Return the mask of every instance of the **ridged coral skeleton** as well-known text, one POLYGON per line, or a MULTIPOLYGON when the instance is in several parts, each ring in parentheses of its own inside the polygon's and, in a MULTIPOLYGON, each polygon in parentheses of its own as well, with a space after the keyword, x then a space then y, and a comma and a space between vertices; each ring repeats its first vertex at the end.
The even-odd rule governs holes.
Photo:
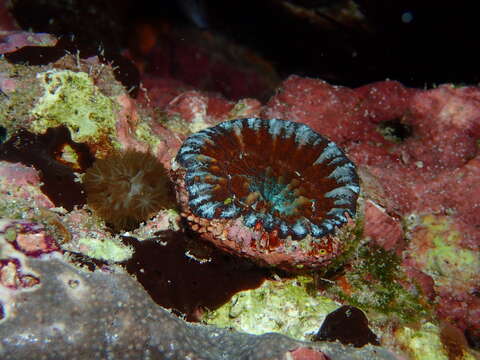
POLYGON ((356 202, 360 188, 354 165, 337 145, 320 135, 304 124, 278 119, 265 120, 257 118, 248 118, 224 122, 190 136, 183 144, 175 159, 180 166, 176 171, 180 202, 193 229, 203 234, 203 237, 228 250, 254 258, 261 256, 259 262, 289 268, 293 265, 303 265, 315 267, 331 259, 341 252, 343 247, 337 236, 337 230, 355 216, 356 202), (297 255, 297 259, 288 259, 297 255))

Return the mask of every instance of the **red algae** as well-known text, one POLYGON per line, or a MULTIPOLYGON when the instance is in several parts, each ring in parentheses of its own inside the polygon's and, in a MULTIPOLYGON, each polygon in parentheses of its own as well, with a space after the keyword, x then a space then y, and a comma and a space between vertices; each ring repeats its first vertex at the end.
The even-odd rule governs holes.
POLYGON ((375 244, 379 245, 386 250, 401 250, 405 246, 404 239, 404 233, 399 219, 388 215, 385 210, 377 205, 373 201, 369 200, 365 204, 365 209, 364 218, 365 224, 363 234, 364 236, 373 240, 375 244))
MULTIPOLYGON (((480 201, 479 163, 477 141, 480 135, 479 115, 480 89, 473 87, 462 87, 458 88, 448 85, 425 91, 405 88, 399 83, 389 81, 371 84, 355 89, 333 86, 319 80, 291 76, 284 83, 279 93, 270 100, 264 112, 267 116, 278 116, 291 118, 309 125, 314 129, 325 134, 345 147, 347 153, 362 171, 362 166, 373 175, 387 197, 384 201, 388 212, 405 215, 411 212, 452 211, 458 221, 472 226, 480 222, 480 212, 472 206, 480 201), (386 121, 399 121, 411 127, 411 135, 399 142, 393 142, 378 131, 378 124, 386 121)), ((465 236, 480 239, 472 227, 465 236)))
POLYGON ((306 347, 300 347, 296 349, 289 352, 289 356, 294 360, 329 360, 329 357, 323 353, 319 350, 313 349, 306 347))
POLYGON ((388 81, 371 84, 355 89, 333 86, 319 80, 291 76, 284 83, 278 94, 271 98, 263 115, 286 117, 308 124, 314 129, 327 135, 344 147, 346 153, 357 166, 365 199, 364 235, 386 249, 394 250, 402 258, 401 267, 429 300, 436 299, 435 311, 440 318, 445 319, 467 334, 471 344, 476 344, 480 326, 478 320, 478 263, 480 211, 480 158, 478 143, 480 136, 480 88, 443 85, 431 90, 408 89, 397 82, 388 81), (435 213, 434 221, 426 220, 432 217, 435 213))

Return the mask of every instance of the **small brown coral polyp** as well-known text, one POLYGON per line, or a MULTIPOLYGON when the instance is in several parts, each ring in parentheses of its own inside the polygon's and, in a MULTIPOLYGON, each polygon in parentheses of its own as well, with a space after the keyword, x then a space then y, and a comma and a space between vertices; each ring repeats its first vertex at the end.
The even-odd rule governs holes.
POLYGON ((125 230, 131 230, 137 227, 139 223, 153 217, 160 209, 172 207, 173 190, 165 168, 152 154, 131 150, 121 151, 102 159, 96 160, 92 167, 87 170, 83 178, 83 183, 87 196, 87 204, 116 231, 125 230))
POLYGON ((288 271, 308 270, 327 266, 347 248, 347 241, 351 236, 359 190, 359 181, 354 165, 337 145, 314 131, 306 125, 290 121, 275 119, 246 118, 223 122, 215 126, 191 135, 182 145, 176 157, 174 172, 178 199, 189 225, 205 239, 230 253, 249 258, 261 265, 278 267, 288 271))

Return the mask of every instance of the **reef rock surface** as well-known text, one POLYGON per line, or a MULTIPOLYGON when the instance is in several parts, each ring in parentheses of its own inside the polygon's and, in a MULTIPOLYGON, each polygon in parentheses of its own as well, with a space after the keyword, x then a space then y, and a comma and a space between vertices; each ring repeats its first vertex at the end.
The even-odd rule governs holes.
MULTIPOLYGON (((6 55, 0 61, 0 357, 4 359, 54 358, 255 359, 393 359, 401 356, 415 358, 446 358, 452 354, 469 360, 480 347, 480 254, 480 161, 478 143, 480 136, 480 87, 457 87, 446 84, 430 90, 409 89, 391 80, 352 89, 332 85, 320 80, 290 76, 265 105, 254 99, 228 100, 219 95, 193 90, 182 91, 178 82, 157 78, 146 79, 137 101, 116 78, 112 67, 97 57, 84 58, 65 54, 35 66, 6 55), (130 238, 163 244, 161 235, 167 232, 179 238, 186 236, 177 209, 164 210, 129 233, 115 234, 86 204, 81 183, 83 174, 96 158, 105 158, 120 148, 151 152, 168 169, 183 141, 192 133, 226 120, 249 117, 278 118, 301 122, 336 142, 357 166, 362 190, 359 217, 363 228, 354 260, 328 279, 335 291, 315 288, 339 303, 364 308, 382 347, 369 345, 356 349, 338 343, 298 341, 279 334, 254 335, 186 322, 153 301, 147 284, 170 280, 156 277, 140 283, 127 273, 129 259, 135 258, 135 247, 124 240, 130 238), (157 84, 167 95, 159 94, 157 84), (377 318, 376 312, 387 316, 377 318)), ((1 52, 7 52, 38 40, 16 33, 2 35, 8 41, 1 52)), ((208 265, 210 250, 189 245, 184 260, 208 265)), ((200 319, 206 305, 200 302, 192 312, 200 319)))

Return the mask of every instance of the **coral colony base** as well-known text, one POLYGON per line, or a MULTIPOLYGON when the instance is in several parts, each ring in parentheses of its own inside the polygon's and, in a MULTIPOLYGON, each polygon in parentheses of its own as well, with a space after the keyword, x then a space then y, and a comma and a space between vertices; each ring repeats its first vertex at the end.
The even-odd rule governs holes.
POLYGON ((317 268, 330 264, 332 260, 345 251, 350 237, 360 188, 355 166, 336 144, 315 132, 307 125, 290 121, 275 119, 246 118, 224 122, 191 135, 183 144, 178 153, 173 167, 179 201, 185 216, 192 229, 211 242, 229 252, 249 258, 262 265, 274 266, 290 271, 317 268))

